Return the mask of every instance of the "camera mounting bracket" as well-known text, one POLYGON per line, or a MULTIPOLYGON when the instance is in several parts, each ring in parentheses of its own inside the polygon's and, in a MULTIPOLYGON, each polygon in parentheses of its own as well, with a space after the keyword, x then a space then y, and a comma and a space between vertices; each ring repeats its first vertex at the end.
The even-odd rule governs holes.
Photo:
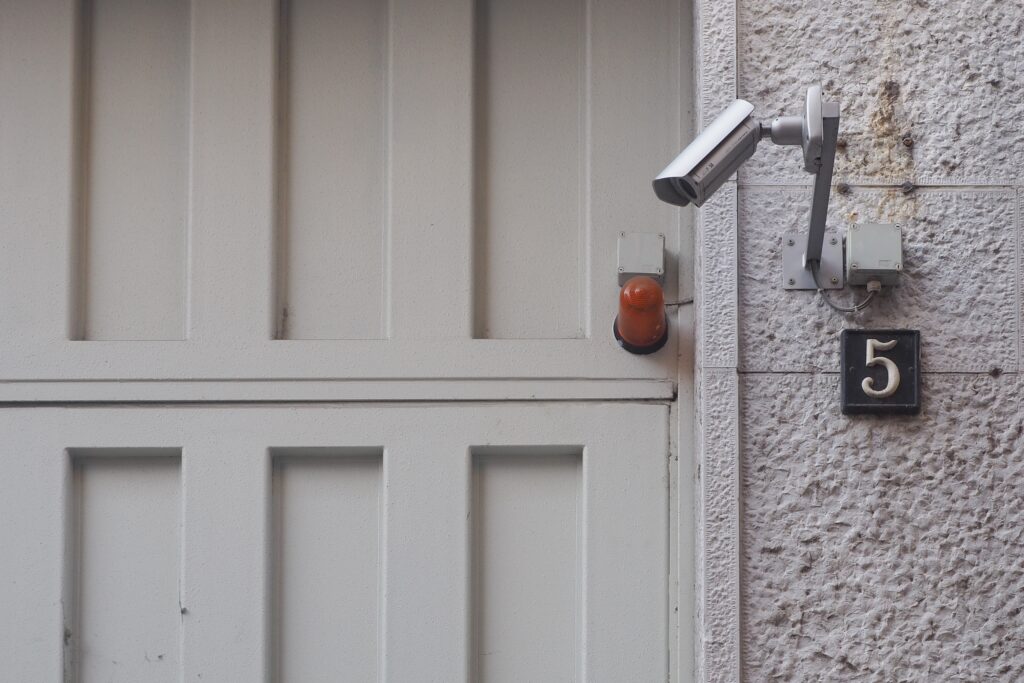
MULTIPOLYGON (((838 136, 840 112, 838 102, 823 102, 820 84, 808 88, 804 117, 787 116, 777 118, 769 124, 761 124, 761 137, 770 137, 776 145, 802 145, 806 171, 815 175, 809 227, 801 259, 795 263, 790 249, 783 249, 783 280, 785 289, 813 290, 818 288, 813 279, 813 269, 817 268, 823 278, 829 269, 828 277, 821 283, 823 289, 838 289, 844 287, 840 245, 839 272, 836 276, 831 249, 828 258, 823 258, 823 248, 826 235, 826 223, 838 136)), ((793 237, 786 233, 786 247, 793 237)))

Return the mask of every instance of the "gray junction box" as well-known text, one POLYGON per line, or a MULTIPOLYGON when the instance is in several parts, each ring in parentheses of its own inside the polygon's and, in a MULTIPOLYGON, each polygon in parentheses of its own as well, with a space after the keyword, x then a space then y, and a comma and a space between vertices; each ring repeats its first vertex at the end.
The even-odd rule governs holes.
POLYGON ((849 226, 845 247, 847 285, 865 286, 871 281, 876 280, 885 286, 895 286, 902 271, 902 227, 898 224, 888 224, 866 223, 849 226))
POLYGON ((660 283, 664 283, 664 255, 665 241, 664 234, 658 233, 621 232, 618 242, 617 252, 618 274, 618 283, 621 287, 632 277, 642 275, 651 277, 660 283))

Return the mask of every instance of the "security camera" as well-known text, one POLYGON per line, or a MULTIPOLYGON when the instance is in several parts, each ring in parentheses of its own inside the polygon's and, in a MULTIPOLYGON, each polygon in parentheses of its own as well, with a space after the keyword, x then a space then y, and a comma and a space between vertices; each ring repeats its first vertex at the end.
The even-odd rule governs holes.
MULTIPOLYGON (((671 162, 653 182, 654 191, 661 200, 674 205, 685 206, 691 202, 700 208, 756 150, 758 142, 766 138, 779 145, 802 146, 804 169, 815 176, 809 230, 799 272, 786 279, 793 288, 822 288, 818 283, 818 273, 821 265, 827 212, 838 136, 839 106, 837 102, 823 102, 821 85, 813 85, 807 91, 803 116, 780 116, 770 122, 758 123, 753 116, 753 105, 743 100, 735 100, 671 162), (810 280, 811 287, 800 285, 798 280, 810 280)), ((830 278, 825 287, 838 285, 838 279, 830 278)))
POLYGON ((699 207, 748 159, 753 155, 761 136, 760 124, 752 116, 754 106, 743 100, 735 100, 729 107, 715 118, 662 172, 653 182, 655 193, 662 201, 683 207, 692 202, 699 207))
POLYGON ((759 123, 753 116, 754 106, 745 100, 736 100, 712 121, 653 181, 654 190, 659 199, 674 205, 685 206, 691 203, 699 207, 755 153, 759 141, 766 138, 779 145, 799 145, 803 147, 805 171, 816 173, 821 169, 825 114, 833 115, 838 126, 838 105, 834 103, 822 103, 821 86, 815 85, 808 89, 803 116, 781 116, 768 123, 759 123))

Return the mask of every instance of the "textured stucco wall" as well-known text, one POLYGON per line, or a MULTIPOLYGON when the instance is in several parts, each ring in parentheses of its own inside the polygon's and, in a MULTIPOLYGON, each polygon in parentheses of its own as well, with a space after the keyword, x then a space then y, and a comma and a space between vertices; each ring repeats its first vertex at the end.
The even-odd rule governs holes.
POLYGON ((698 235, 698 412, 701 461, 700 652, 703 679, 715 681, 1024 681, 1024 416, 1021 409, 1021 208, 1024 150, 1024 4, 1018 0, 697 0, 698 100, 703 124, 735 95, 753 102, 760 117, 799 112, 807 84, 821 81, 828 96, 842 103, 841 142, 829 221, 835 230, 863 220, 905 224, 905 275, 900 285, 859 317, 841 317, 809 293, 783 292, 778 258, 782 231, 806 228, 811 190, 796 149, 765 146, 701 212, 698 235), (845 327, 904 327, 922 330, 925 404, 921 416, 900 418, 842 417, 838 400, 838 333, 845 327))

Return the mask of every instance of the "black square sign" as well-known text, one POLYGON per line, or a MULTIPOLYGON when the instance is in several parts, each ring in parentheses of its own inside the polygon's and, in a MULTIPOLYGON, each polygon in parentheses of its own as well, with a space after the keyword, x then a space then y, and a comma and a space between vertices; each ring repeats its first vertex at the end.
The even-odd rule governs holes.
POLYGON ((841 405, 843 414, 917 414, 920 408, 920 333, 916 330, 843 330, 841 336, 841 405))

